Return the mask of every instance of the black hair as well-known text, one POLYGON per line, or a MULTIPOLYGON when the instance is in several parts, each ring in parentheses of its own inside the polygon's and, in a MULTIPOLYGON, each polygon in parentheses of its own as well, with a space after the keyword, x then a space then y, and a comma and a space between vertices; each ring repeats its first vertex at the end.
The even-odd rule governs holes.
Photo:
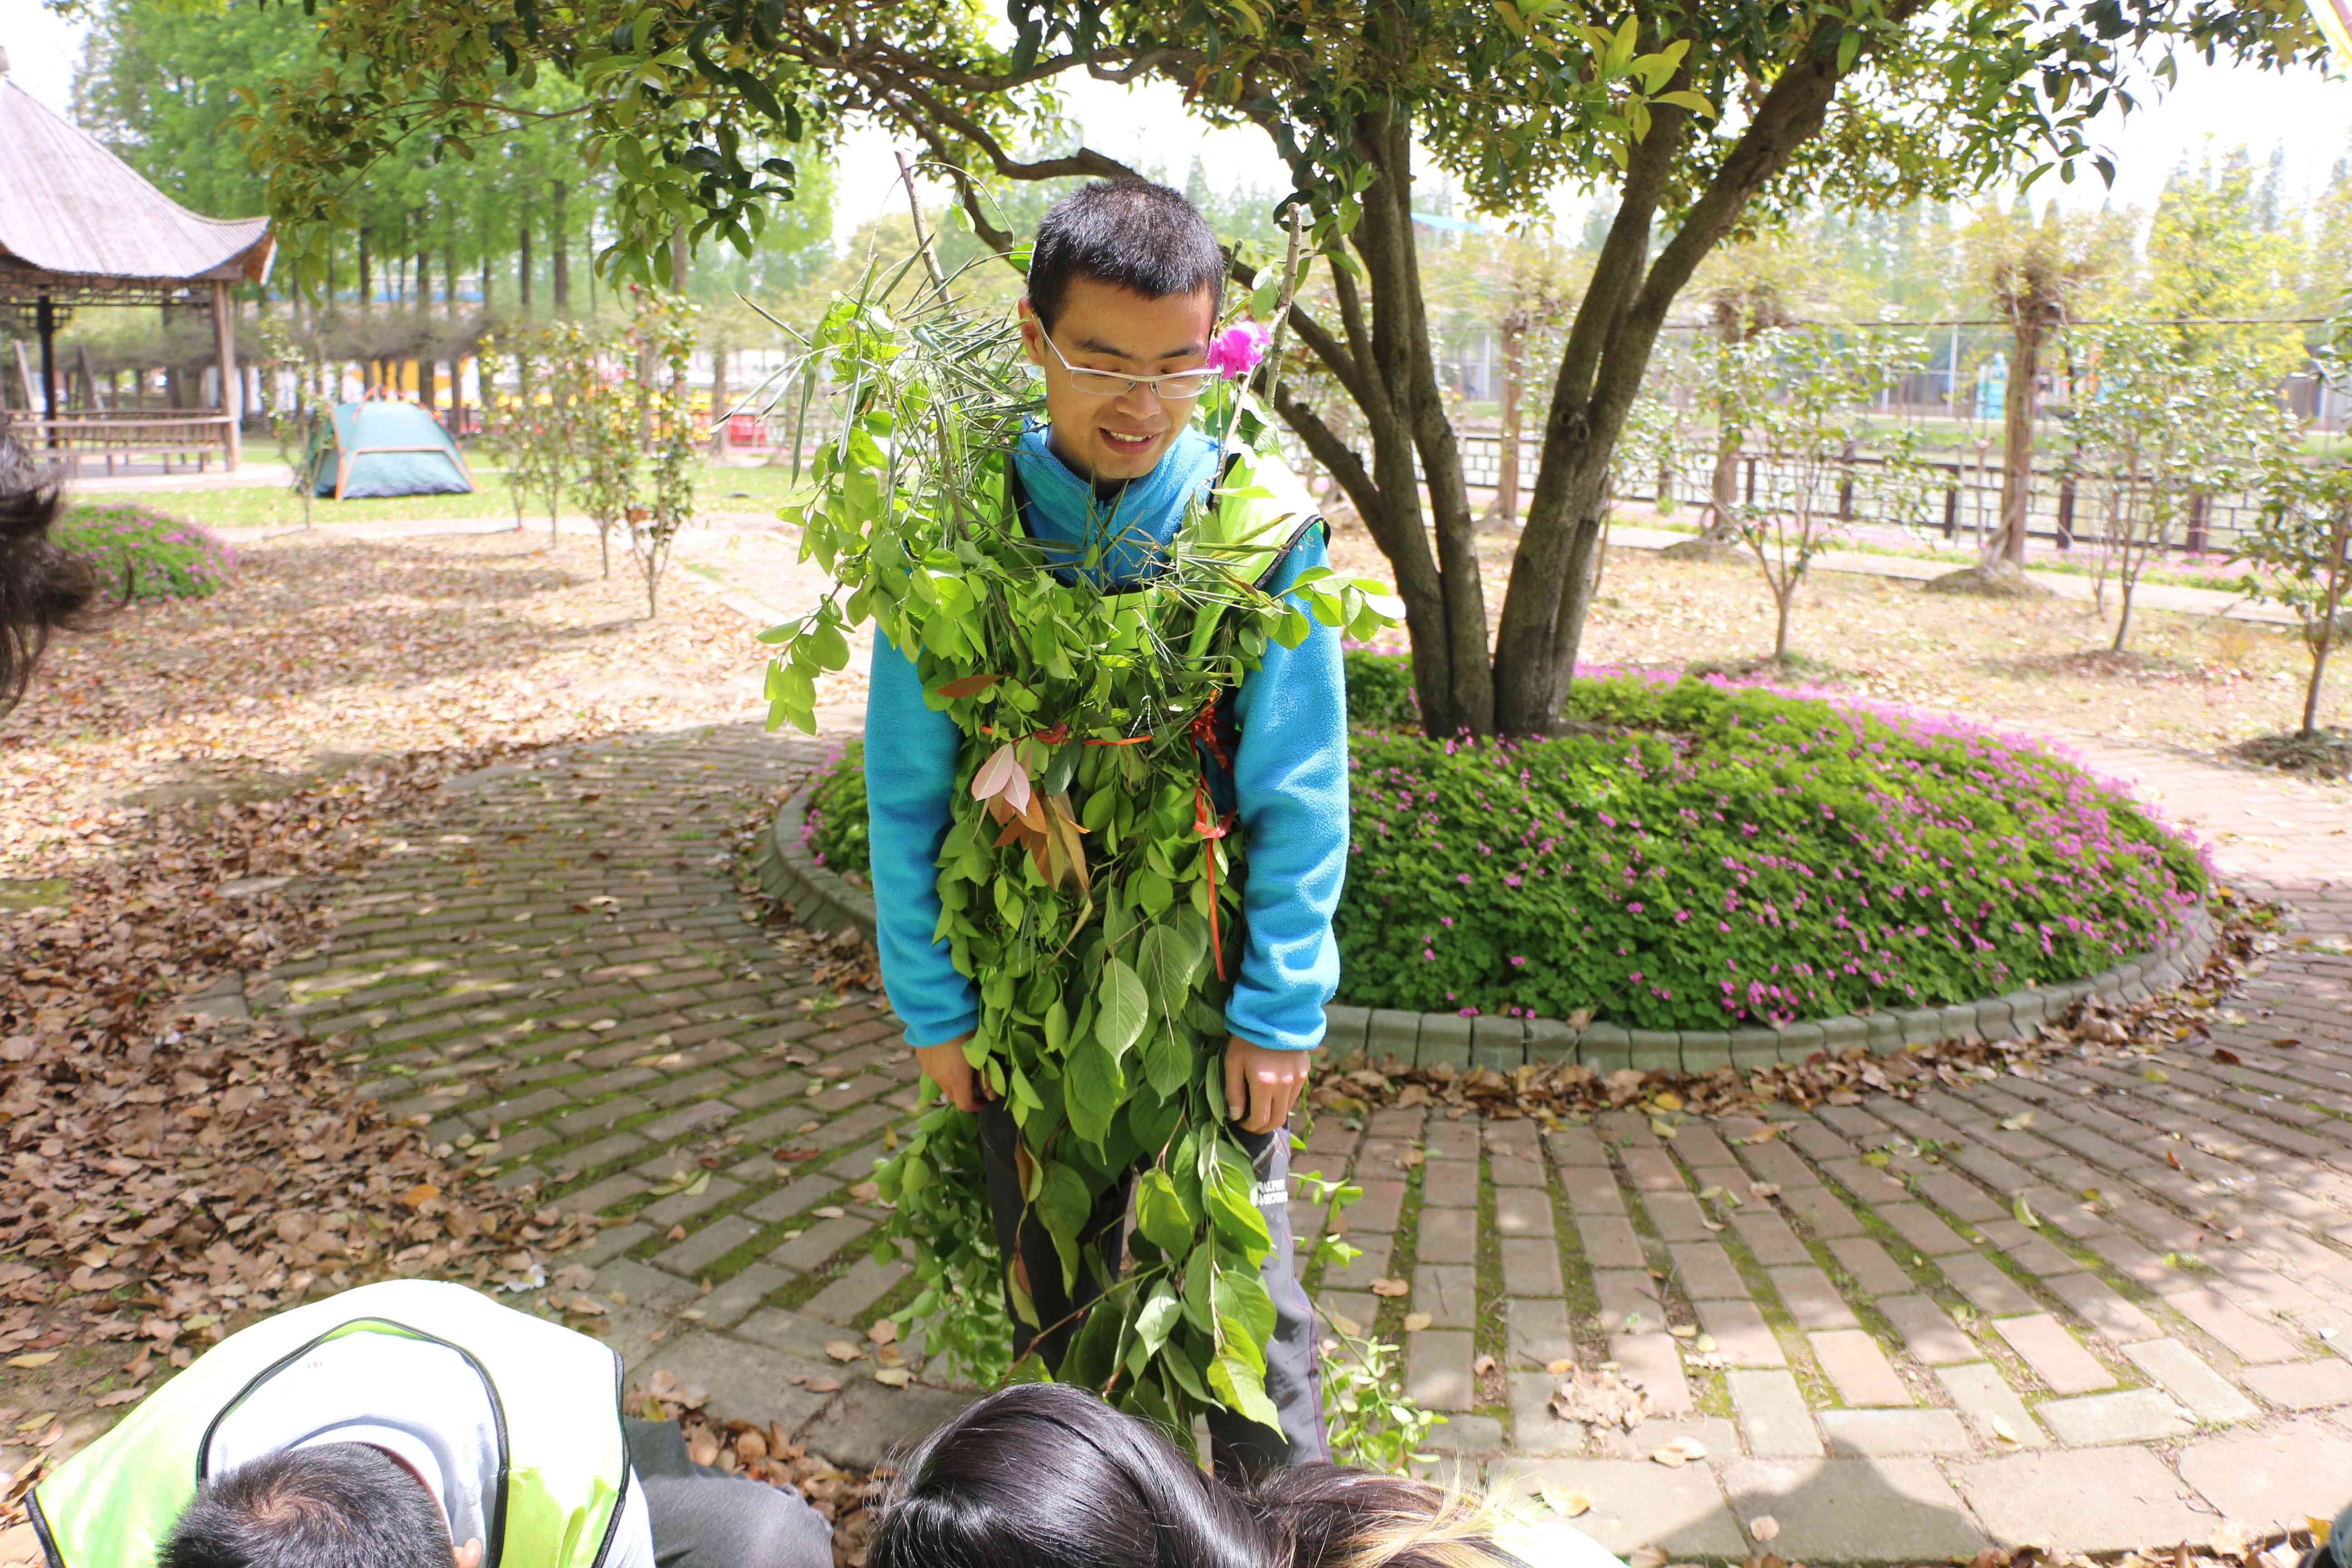
POLYGON ((269 1453, 205 1481, 179 1518, 159 1552, 155 1568, 449 1568, 453 1545, 446 1521, 427 1488, 387 1452, 362 1444, 338 1443, 269 1453))
POLYGON ((1086 1390, 1063 1384, 1017 1384, 977 1402, 901 1458, 867 1549, 867 1568, 1525 1568, 1488 1533, 1485 1513, 1453 1491, 1415 1480, 1318 1463, 1282 1469, 1238 1490, 1207 1473, 1152 1426, 1114 1410, 1086 1390))
POLYGON ((62 510, 61 494, 52 486, 10 487, 5 451, 0 451, 0 713, 5 713, 22 696, 52 632, 85 626, 100 588, 98 574, 85 559, 60 547, 48 535, 62 510))
POLYGON ((1027 298, 1042 324, 1051 331, 1074 278, 1087 278, 1153 300, 1209 291, 1213 315, 1222 298, 1229 261, 1209 222, 1181 194, 1167 186, 1136 177, 1092 182, 1053 205, 1039 224, 1027 272, 1027 298))

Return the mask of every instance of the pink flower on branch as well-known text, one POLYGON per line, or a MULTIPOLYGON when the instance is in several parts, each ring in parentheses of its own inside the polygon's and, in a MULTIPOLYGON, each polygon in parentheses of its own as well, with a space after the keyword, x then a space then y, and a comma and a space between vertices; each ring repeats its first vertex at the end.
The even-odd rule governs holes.
POLYGON ((1270 335, 1265 328, 1254 321, 1244 320, 1234 324, 1214 337, 1207 348, 1206 356, 1209 366, 1228 380, 1240 379, 1250 374, 1262 360, 1270 342, 1270 335))

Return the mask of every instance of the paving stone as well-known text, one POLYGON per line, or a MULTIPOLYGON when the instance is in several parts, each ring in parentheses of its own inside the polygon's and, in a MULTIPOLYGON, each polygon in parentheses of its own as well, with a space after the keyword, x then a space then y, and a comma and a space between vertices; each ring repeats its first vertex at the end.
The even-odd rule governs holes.
POLYGON ((1549 1238, 1555 1236, 1555 1217, 1548 1192, 1541 1188, 1498 1187, 1496 1194, 1496 1230, 1503 1237, 1541 1237, 1549 1238))
POLYGON ((2045 1401, 2033 1408, 2062 1445, 2071 1448, 2168 1439, 2183 1436, 2195 1429, 2195 1419, 2168 1394, 2157 1389, 2137 1389, 2108 1394, 2045 1401))
POLYGON ((742 1184, 724 1176, 711 1175, 707 1187, 698 1194, 683 1191, 648 1205, 639 1211, 639 1216, 659 1226, 667 1226, 681 1223, 725 1202, 742 1191, 742 1184))
POLYGON ((943 1426, 979 1396, 975 1393, 915 1384, 898 1390, 876 1383, 868 1376, 853 1376, 819 1419, 803 1426, 799 1436, 810 1449, 833 1460, 836 1465, 860 1470, 875 1468, 894 1450, 943 1426))
POLYGON ((1740 1558, 1746 1556, 1747 1542, 1707 1466, 1692 1464, 1672 1470, 1644 1459, 1561 1458, 1512 1463, 1506 1471, 1514 1495, 1532 1498, 1546 1485, 1560 1493, 1580 1492, 1594 1500, 1594 1507, 1572 1523, 1621 1559, 1643 1546, 1657 1545, 1671 1560, 1740 1558))
POLYGON ((1423 1265, 1415 1268, 1411 1301, 1412 1310, 1430 1314, 1434 1327, 1469 1329, 1475 1325, 1476 1269, 1468 1265, 1423 1265))
POLYGON ((1619 1362, 1623 1376, 1640 1384, 1649 1394, 1653 1409, 1664 1416, 1689 1415, 1696 1407, 1682 1369, 1677 1342, 1664 1332, 1615 1334, 1608 1340, 1612 1357, 1619 1362))
POLYGON ((1819 1458, 1826 1452, 1802 1392, 1792 1374, 1780 1370, 1736 1370, 1726 1373, 1726 1382, 1750 1452, 1760 1458, 1819 1458))
POLYGON ((1661 1302, 1657 1285, 1644 1270, 1598 1270, 1591 1277, 1600 1303, 1600 1321, 1602 1331, 1609 1333, 1654 1331, 1666 1327, 1666 1314, 1661 1302))
POLYGON ((1990 1258, 1978 1253, 1938 1258, 1936 1264, 1955 1287, 1988 1317, 1998 1319, 2038 1313, 2041 1305, 1990 1258))
POLYGON ((1832 1453, 1849 1457, 1877 1458, 1912 1454, 1967 1454, 1973 1450, 1961 1418, 1955 1411, 1940 1409, 1832 1409, 1820 1412, 1820 1424, 1832 1453))
POLYGON ((1789 1561, 1846 1563, 1906 1563, 1973 1556, 1985 1540, 1930 1458, 1747 1459, 1723 1466, 1719 1474, 1735 1512, 1742 1520, 1770 1515, 1780 1527, 1769 1550, 1789 1561))
POLYGON ((1490 1157, 1488 1167, 1490 1178, 1496 1188, 1527 1188, 1540 1191, 1545 1188, 1547 1179, 1539 1158, 1490 1157))
POLYGON ((1555 1298, 1509 1301, 1506 1308, 1507 1338, 1509 1359, 1514 1364, 1540 1367, 1575 1356, 1575 1342, 1566 1303, 1555 1298))
POLYGON ((1555 1242, 1549 1238, 1504 1238, 1498 1243, 1504 1290, 1511 1296, 1559 1296, 1564 1291, 1559 1252, 1555 1242))
POLYGON ((1457 1211, 1423 1207, 1415 1247, 1418 1261, 1434 1264, 1471 1265, 1475 1262, 1477 1251, 1477 1231, 1474 1217, 1457 1211))
POLYGON ((1732 1226, 1759 1263, 1770 1267, 1803 1265, 1811 1262, 1811 1254, 1790 1228, 1777 1214, 1749 1208, 1736 1211, 1731 1217, 1732 1226))
POLYGON ((2297 1358, 2298 1351, 2288 1340, 2260 1322, 2256 1318, 2208 1287, 2166 1291, 2162 1297, 2164 1302, 2227 1348, 2241 1360, 2252 1363, 2277 1363, 2297 1358))
POLYGON ((2042 1279, 2081 1272, 2082 1265, 2039 1233, 2011 1218, 1979 1223, 1978 1229, 1991 1247, 2042 1279))
POLYGON ((1809 1265, 1768 1268, 1766 1272, 1780 1297, 1801 1328, 1810 1331, 1857 1328, 1859 1323, 1824 1272, 1809 1265))
POLYGON ((2164 1338, 2126 1344, 2124 1353, 2200 1419, 2210 1423, 2230 1423, 2252 1419, 2259 1414, 2258 1407, 2196 1352, 2177 1340, 2164 1338))
POLYGON ((1911 1354, 1930 1366, 1957 1364, 1980 1359, 1983 1352, 1937 1302, 1923 1294, 1881 1297, 1874 1304, 1903 1337, 1911 1354))
POLYGON ((1881 1203, 1875 1211, 1914 1250, 1932 1258, 1969 1252, 1971 1246, 1954 1232, 1924 1205, 1916 1203, 1881 1203))
POLYGON ((1313 1300, 1319 1313, 1344 1332, 1360 1334, 1369 1331, 1378 1317, 1382 1300, 1368 1291, 1358 1292, 1326 1289, 1316 1292, 1313 1300))
POLYGON ((1948 1171, 1935 1171, 1920 1177, 1917 1188, 1940 1209, 1965 1223, 1972 1224, 2000 1219, 2010 1212, 2006 1206, 1992 1200, 1973 1184, 1948 1171))
POLYGON ((1550 1408, 1549 1401, 1560 1379, 1547 1373, 1520 1371, 1510 1373, 1507 1380, 1512 1411, 1511 1448, 1516 1455, 1535 1457, 1581 1452, 1587 1441, 1583 1424, 1561 1420, 1550 1408))
POLYGON ((2277 1363, 2245 1368, 2239 1375, 2245 1385, 2269 1403, 2289 1410, 2315 1409, 2352 1404, 2352 1365, 2339 1360, 2277 1363))
POLYGON ((721 1258, 759 1236, 762 1227, 741 1216, 730 1215, 714 1221, 654 1258, 654 1265, 667 1271, 688 1278, 698 1273, 721 1258))
MULTIPOLYGON (((1607 1170, 1609 1162, 1606 1149, 1587 1127, 1565 1126, 1549 1132, 1546 1139, 1555 1161, 1561 1166, 1580 1170, 1607 1170)), ((1571 1185, 1584 1179, 1581 1175, 1571 1177, 1563 1172, 1563 1185, 1571 1185)))
POLYGON ((1694 1304, 1703 1330, 1716 1340, 1718 1352, 1730 1366, 1773 1368, 1786 1366, 1786 1352, 1759 1308, 1752 1301, 1741 1300, 1704 1300, 1694 1304))
POLYGON ((1624 1215, 1629 1212, 1624 1194, 1608 1176, 1607 1173, 1576 1169, 1562 1171, 1562 1190, 1570 1211, 1574 1215, 1624 1215))
POLYGON ((1813 1235, 1827 1240, 1863 1236, 1864 1228, 1859 1218, 1842 1202, 1825 1189, 1815 1186, 1784 1186, 1779 1201, 1813 1235))
POLYGON ((2280 1525, 2301 1529, 2307 1515, 2326 1516, 2346 1489, 2346 1476, 2352 1471, 2352 1442, 2340 1430, 2316 1418, 2307 1417, 2262 1429, 2204 1438, 2186 1445, 2177 1457, 2181 1478, 2235 1521, 2259 1530, 2280 1525))
POLYGON ((1998 1545, 2058 1544, 2079 1552, 2113 1552, 2142 1549, 2153 1542, 2202 1542, 2208 1538, 2217 1518, 2190 1505, 2179 1481, 2155 1455, 2143 1448, 2126 1447, 2093 1451, 2030 1453, 1956 1465, 1952 1472, 1958 1490, 1998 1545))
MULTIPOLYGON (((1509 1441, 1502 1423, 1495 1417, 1472 1414, 1454 1414, 1424 1437, 1424 1447, 1436 1454, 1473 1460, 1488 1456, 1501 1456, 1509 1441)), ((1473 1463, 1459 1467, 1474 1471, 1480 1467, 1473 1463)))
POLYGON ((846 1215, 817 1221, 795 1237, 780 1245, 767 1255, 768 1262, 806 1272, 819 1268, 835 1254, 871 1228, 866 1220, 846 1215))
POLYGON ((845 1324, 854 1321, 910 1272, 909 1265, 898 1259, 879 1262, 870 1256, 862 1258, 802 1307, 802 1310, 814 1318, 845 1324))
POLYGON ((1346 1233, 1394 1233, 1407 1184, 1401 1180, 1366 1179, 1358 1180, 1363 1195, 1341 1212, 1346 1233))
POLYGON ((1860 1236, 1830 1240, 1827 1244, 1830 1253, 1868 1295, 1874 1297, 1901 1294, 1916 1289, 1910 1277, 1874 1241, 1860 1236))
POLYGON ((2122 1343, 2160 1336, 2164 1331, 2142 1310, 2090 1273, 2082 1273, 2049 1279, 2045 1284, 2095 1332, 2111 1342, 2122 1343))
POLYGON ((2058 1394, 2082 1394, 2116 1385, 2114 1375, 2053 1317, 2044 1314, 1999 1320, 1993 1326, 2043 1382, 2058 1394))
POLYGON ((1386 1277, 1392 1248, 1393 1237, 1375 1234, 1349 1237, 1349 1244, 1359 1248, 1359 1255, 1344 1265, 1327 1266, 1321 1277, 1321 1287, 1327 1290, 1369 1290, 1374 1280, 1386 1277))
POLYGON ((1722 1247, 1712 1242, 1675 1243, 1669 1247, 1674 1271, 1685 1296, 1694 1300, 1748 1299, 1748 1286, 1722 1247))
POLYGON ((1476 1401, 1472 1367, 1475 1347, 1473 1334, 1461 1331, 1431 1329, 1406 1335, 1405 1390, 1407 1396, 1428 1410, 1445 1412, 1467 1412, 1476 1401))
POLYGON ((733 1327, 795 1277, 792 1272, 761 1262, 747 1266, 694 1302, 690 1310, 701 1312, 700 1325, 713 1330, 733 1327))
POLYGON ((1965 1364, 1937 1367, 1935 1373, 1963 1416, 1969 1420, 1986 1445, 1996 1452, 2006 1452, 2011 1442, 2020 1448, 2048 1447, 2050 1439, 1996 1367, 1981 1361, 1965 1364), (2006 1428, 2007 1440, 2000 1435, 2006 1428))
POLYGON ((627 1369, 631 1382, 641 1383, 661 1370, 670 1372, 681 1384, 708 1389, 721 1410, 757 1412, 761 1419, 780 1423, 790 1432, 801 1427, 824 1407, 828 1396, 811 1393, 789 1380, 796 1373, 804 1376, 817 1370, 819 1363, 709 1331, 697 1331, 670 1339, 627 1369))
POLYGON ((1651 1193, 1643 1195, 1643 1205, 1654 1233, 1669 1242, 1703 1242, 1714 1234, 1701 1202, 1687 1193, 1651 1193))
POLYGON ((1816 1356, 1847 1405, 1857 1406, 1911 1405, 1914 1399, 1872 1336, 1864 1330, 1843 1330, 1811 1333, 1809 1338, 1816 1356))
POLYGON ((1578 1216, 1575 1226, 1587 1263, 1593 1268, 1646 1268, 1648 1265, 1639 1237, 1627 1220, 1608 1216, 1578 1216))
POLYGON ((1478 1186, 1478 1168, 1474 1160, 1442 1160, 1433 1157, 1422 1167, 1423 1173, 1423 1199, 1425 1208, 1475 1208, 1477 1203, 1478 1186))
POLYGON ((1627 1177, 1638 1193, 1680 1193, 1687 1190, 1687 1184, 1675 1158, 1664 1149, 1627 1149, 1622 1156, 1627 1177))

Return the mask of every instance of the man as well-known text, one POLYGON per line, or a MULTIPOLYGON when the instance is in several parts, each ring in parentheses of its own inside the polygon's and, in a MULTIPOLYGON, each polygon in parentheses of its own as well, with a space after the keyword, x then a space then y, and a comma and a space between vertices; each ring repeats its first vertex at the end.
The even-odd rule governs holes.
MULTIPOLYGON (((1197 400, 1211 379, 1208 352, 1228 263, 1210 225, 1176 191, 1136 179, 1092 184, 1057 204, 1039 225, 1021 310, 1026 354, 1044 374, 1047 423, 1026 432, 1012 458, 1026 529, 1053 552, 1075 561, 1108 510, 1121 529, 1105 552, 1107 582, 1148 582, 1192 499, 1218 480, 1219 441, 1190 425, 1197 400)), ((1349 853, 1345 706, 1338 633, 1318 623, 1297 649, 1272 646, 1227 705, 1239 731, 1228 778, 1218 777, 1248 837, 1244 948, 1229 999, 1223 1076, 1229 1113, 1256 1164, 1258 1206, 1274 1241, 1262 1275, 1278 1320, 1266 1356, 1265 1387, 1282 1419, 1276 1432, 1220 1411, 1210 1424, 1221 1471, 1327 1459, 1310 1305, 1295 1277, 1287 1210, 1288 1115, 1303 1095, 1339 969, 1330 927, 1349 853)), ((963 1050, 980 1017, 976 987, 934 935, 941 908, 935 879, 962 745, 982 742, 927 705, 917 666, 886 638, 877 638, 866 733, 871 848, 884 984, 924 1070, 951 1103, 980 1117, 995 1231, 1048 1331, 1039 1339, 1015 1312, 1014 1350, 1059 1366, 1093 1283, 1082 1274, 1076 1300, 1066 1299, 1052 1240, 1024 1208, 1016 1127, 1007 1109, 992 1101, 963 1050)), ((1296 495, 1297 542, 1267 574, 1277 594, 1324 560, 1325 545, 1305 491, 1275 458, 1259 456, 1256 489, 1296 495)), ((1103 1194, 1086 1229, 1115 1269, 1127 1197, 1123 1183, 1103 1194)))
POLYGON ((50 1568, 831 1568, 830 1529, 797 1494, 690 1464, 676 1426, 623 1418, 619 1357, 593 1339, 496 1303, 461 1285, 404 1280, 363 1287, 277 1315, 224 1340, 34 1489, 27 1501, 50 1568))

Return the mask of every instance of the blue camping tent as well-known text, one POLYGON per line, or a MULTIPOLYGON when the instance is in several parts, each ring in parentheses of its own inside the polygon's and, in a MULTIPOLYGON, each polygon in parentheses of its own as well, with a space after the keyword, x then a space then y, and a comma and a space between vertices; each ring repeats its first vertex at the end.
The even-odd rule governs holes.
POLYGON ((334 406, 331 425, 321 429, 310 455, 310 476, 314 494, 341 499, 474 492, 471 473, 446 431, 426 410, 412 403, 390 400, 341 403, 334 406))

